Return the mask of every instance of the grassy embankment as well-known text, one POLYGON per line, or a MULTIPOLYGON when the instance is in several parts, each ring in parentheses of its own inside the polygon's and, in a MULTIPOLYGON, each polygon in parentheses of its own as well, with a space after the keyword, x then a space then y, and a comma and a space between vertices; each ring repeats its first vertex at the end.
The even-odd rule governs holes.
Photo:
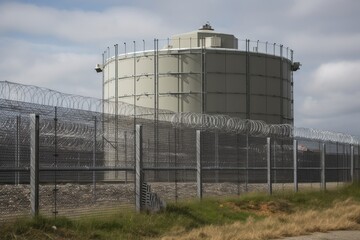
POLYGON ((194 200, 169 205, 166 211, 156 214, 137 214, 132 212, 114 211, 114 213, 101 216, 88 217, 75 220, 58 217, 57 219, 40 217, 33 219, 20 219, 0 225, 0 239, 7 239, 141 239, 156 238, 171 239, 266 239, 304 234, 319 231, 325 231, 345 229, 359 229, 360 223, 360 185, 352 185, 334 190, 323 192, 303 192, 295 194, 288 192, 278 193, 271 196, 264 194, 249 194, 238 197, 215 199, 205 199, 201 201, 194 200), (52 227, 56 225, 56 231, 52 227))

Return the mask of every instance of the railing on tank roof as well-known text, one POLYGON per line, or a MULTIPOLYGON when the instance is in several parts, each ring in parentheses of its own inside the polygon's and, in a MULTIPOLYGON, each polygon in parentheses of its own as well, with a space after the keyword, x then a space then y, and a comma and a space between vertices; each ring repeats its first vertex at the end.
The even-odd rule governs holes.
MULTIPOLYGON (((148 55, 154 53, 154 49, 158 47, 160 51, 169 50, 176 50, 178 49, 183 50, 207 48, 202 40, 205 38, 197 39, 199 38, 179 38, 156 39, 152 40, 145 40, 126 42, 121 43, 123 44, 118 44, 119 48, 118 49, 120 57, 131 57, 135 56, 148 55), (200 42, 200 47, 197 43, 200 42)), ((222 50, 237 51, 241 51, 245 52, 248 51, 252 53, 259 53, 266 54, 272 56, 282 57, 293 61, 293 50, 280 44, 262 41, 258 40, 240 39, 235 39, 236 43, 234 43, 237 47, 237 49, 227 48, 221 48, 222 50)), ((114 60, 114 51, 108 46, 103 53, 105 60, 105 64, 109 62, 114 60)))

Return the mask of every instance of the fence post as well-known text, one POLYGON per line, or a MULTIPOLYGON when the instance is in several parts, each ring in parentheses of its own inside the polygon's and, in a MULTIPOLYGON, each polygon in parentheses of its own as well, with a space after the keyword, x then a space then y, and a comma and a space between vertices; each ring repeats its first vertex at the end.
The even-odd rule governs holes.
POLYGON ((248 192, 249 174, 249 147, 250 149, 249 144, 249 137, 247 132, 246 137, 246 163, 245 168, 246 166, 245 177, 245 192, 248 192))
POLYGON ((239 147, 240 143, 239 134, 236 134, 236 161, 238 170, 237 171, 237 195, 240 195, 240 169, 239 171, 240 165, 240 154, 239 147))
POLYGON ((354 147, 353 145, 349 146, 351 147, 350 154, 351 154, 350 159, 351 163, 350 164, 350 170, 351 182, 354 183, 354 147))
POLYGON ((271 170, 272 172, 271 161, 271 138, 269 137, 267 137, 267 178, 268 188, 268 192, 271 196, 272 192, 272 175, 271 170))
POLYGON ((322 143, 321 152, 321 157, 320 155, 321 159, 320 158, 321 162, 321 188, 322 190, 326 190, 326 183, 325 170, 326 166, 325 163, 326 151, 326 147, 325 143, 322 143))
POLYGON ((31 214, 34 217, 38 215, 39 213, 39 115, 34 114, 30 114, 30 188, 31 188, 30 192, 31 214))
MULTIPOLYGON (((97 119, 95 115, 94 117, 94 124, 93 141, 93 168, 95 168, 96 164, 96 153, 97 133, 97 119)), ((93 182, 93 201, 96 202, 96 174, 94 170, 92 174, 93 182)))
POLYGON ((219 135, 217 131, 215 131, 214 136, 215 140, 214 138, 215 145, 214 143, 215 157, 214 155, 215 164, 214 164, 216 169, 215 172, 215 182, 218 183, 219 181, 219 169, 218 171, 219 165, 219 135))
POLYGON ((359 167, 360 161, 359 162, 360 156, 360 145, 355 146, 357 147, 357 153, 355 158, 355 152, 354 155, 354 178, 355 182, 359 182, 360 180, 359 175, 360 177, 360 165, 359 167))
POLYGON ((202 199, 202 170, 201 153, 201 132, 200 130, 196 130, 196 152, 197 170, 197 194, 198 198, 202 199))
MULTIPOLYGON (((20 167, 20 136, 21 118, 19 114, 17 117, 16 115, 16 125, 15 142, 15 167, 18 168, 20 167)), ((15 172, 15 185, 19 185, 20 181, 20 172, 15 172)))
POLYGON ((142 163, 142 126, 140 125, 136 125, 135 140, 136 145, 135 154, 135 161, 136 159, 135 166, 135 191, 136 195, 135 199, 136 211, 139 212, 142 210, 142 205, 141 201, 143 197, 142 195, 142 191, 141 190, 143 182, 142 163))
POLYGON ((294 173, 293 172, 294 179, 294 192, 298 192, 298 161, 297 157, 298 149, 298 144, 297 140, 294 139, 293 142, 293 163, 294 173))
MULTIPOLYGON (((127 158, 127 131, 124 131, 124 157, 125 167, 128 167, 127 158)), ((127 184, 128 180, 128 173, 129 172, 125 171, 125 184, 127 184)))

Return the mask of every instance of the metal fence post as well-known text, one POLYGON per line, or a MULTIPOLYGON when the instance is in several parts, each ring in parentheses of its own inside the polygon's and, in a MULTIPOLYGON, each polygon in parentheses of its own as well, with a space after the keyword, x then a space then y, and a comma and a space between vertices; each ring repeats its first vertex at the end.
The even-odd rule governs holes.
POLYGON ((357 145, 357 150, 356 159, 354 155, 354 169, 355 173, 354 178, 356 182, 359 182, 360 180, 359 175, 360 177, 360 169, 359 167, 360 163, 359 158, 360 160, 360 145, 357 145))
POLYGON ((269 137, 267 137, 267 178, 268 188, 268 192, 271 196, 272 192, 272 175, 271 170, 272 172, 271 161, 271 138, 269 137))
POLYGON ((30 114, 30 188, 31 188, 30 192, 31 214, 34 217, 38 215, 39 213, 39 116, 35 114, 30 114))
POLYGON ((239 171, 240 165, 240 153, 239 149, 240 141, 239 134, 236 134, 236 161, 238 170, 237 171, 237 195, 240 195, 240 169, 239 171))
POLYGON ((351 154, 350 159, 351 163, 350 161, 350 170, 351 182, 354 183, 354 147, 353 145, 349 146, 351 147, 350 154, 351 154))
MULTIPOLYGON (((115 67, 114 71, 115 77, 115 93, 114 91, 115 97, 115 132, 114 136, 115 144, 115 166, 117 167, 119 163, 119 155, 118 157, 119 145, 118 146, 119 139, 118 134, 119 128, 118 124, 119 120, 119 104, 118 99, 119 101, 118 90, 118 81, 119 83, 118 66, 119 62, 118 55, 118 44, 116 44, 114 45, 115 49, 115 67)), ((116 171, 115 174, 115 178, 118 179, 118 171, 116 171)))
MULTIPOLYGON (((57 107, 55 107, 54 110, 54 167, 57 168, 58 152, 58 139, 57 130, 58 124, 57 111, 57 107)), ((54 187, 53 191, 54 197, 54 208, 53 212, 55 219, 58 213, 57 208, 57 194, 58 190, 57 185, 57 172, 55 169, 54 176, 54 187)))
POLYGON ((326 151, 326 147, 325 143, 322 143, 320 160, 321 162, 321 188, 322 190, 326 190, 326 185, 325 170, 326 166, 325 163, 326 151))
POLYGON ((249 147, 250 149, 249 144, 249 137, 247 133, 246 136, 246 163, 245 168, 246 166, 245 177, 245 192, 248 192, 249 174, 249 147))
MULTIPOLYGON (((127 158, 127 154, 128 156, 127 151, 127 131, 124 131, 124 159, 125 167, 128 167, 127 158)), ((125 171, 125 184, 127 184, 128 180, 128 173, 129 172, 125 171)))
POLYGON ((293 142, 293 167, 294 171, 293 175, 294 179, 294 191, 297 192, 298 192, 298 161, 297 157, 298 149, 298 144, 297 140, 294 139, 293 142))
MULTIPOLYGON (((94 124, 93 141, 93 168, 95 168, 96 164, 96 155, 97 133, 97 119, 95 115, 94 117, 94 124)), ((93 200, 95 203, 96 199, 96 174, 94 170, 92 174, 93 182, 93 200)))
POLYGON ((200 130, 196 130, 196 152, 197 170, 197 194, 198 198, 202 198, 202 177, 202 171, 201 152, 201 132, 200 130))
POLYGON ((141 204, 142 196, 142 192, 141 190, 143 182, 142 165, 142 126, 140 125, 136 125, 135 140, 136 145, 135 154, 135 161, 136 159, 135 166, 135 191, 136 195, 135 199, 136 211, 139 212, 142 210, 142 202, 141 204))
POLYGON ((218 183, 219 181, 219 169, 218 171, 219 167, 219 135, 217 131, 215 131, 214 136, 214 152, 215 150, 214 161, 215 159, 214 164, 216 169, 215 172, 215 182, 218 183))
MULTIPOLYGON (((16 125, 15 142, 15 167, 18 168, 20 167, 20 136, 21 118, 19 114, 17 117, 16 115, 16 125)), ((20 181, 20 172, 15 172, 15 185, 19 185, 20 181)))

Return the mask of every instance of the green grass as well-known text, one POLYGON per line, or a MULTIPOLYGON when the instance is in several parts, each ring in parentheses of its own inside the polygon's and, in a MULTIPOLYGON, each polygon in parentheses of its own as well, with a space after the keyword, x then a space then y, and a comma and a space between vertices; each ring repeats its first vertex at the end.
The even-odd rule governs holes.
POLYGON ((279 212, 292 213, 290 212, 312 209, 325 209, 331 206, 334 202, 345 200, 351 198, 360 202, 360 185, 351 185, 334 190, 322 192, 315 192, 311 191, 294 194, 290 192, 277 193, 272 196, 257 193, 244 195, 240 197, 223 198, 219 199, 213 198, 203 199, 202 201, 194 200, 177 203, 169 203, 167 209, 163 212, 154 214, 146 213, 137 214, 131 211, 117 210, 110 214, 105 214, 100 216, 86 217, 75 220, 61 217, 55 218, 48 218, 41 216, 33 219, 27 218, 18 219, 14 222, 10 222, 0 225, 0 233, 1 239, 120 239, 136 239, 155 238, 170 232, 182 232, 207 225, 221 225, 238 221, 246 221, 250 216, 256 220, 266 217, 261 214, 262 206, 266 205, 267 209, 271 212, 279 212), (57 226, 56 231, 51 227, 57 226))

